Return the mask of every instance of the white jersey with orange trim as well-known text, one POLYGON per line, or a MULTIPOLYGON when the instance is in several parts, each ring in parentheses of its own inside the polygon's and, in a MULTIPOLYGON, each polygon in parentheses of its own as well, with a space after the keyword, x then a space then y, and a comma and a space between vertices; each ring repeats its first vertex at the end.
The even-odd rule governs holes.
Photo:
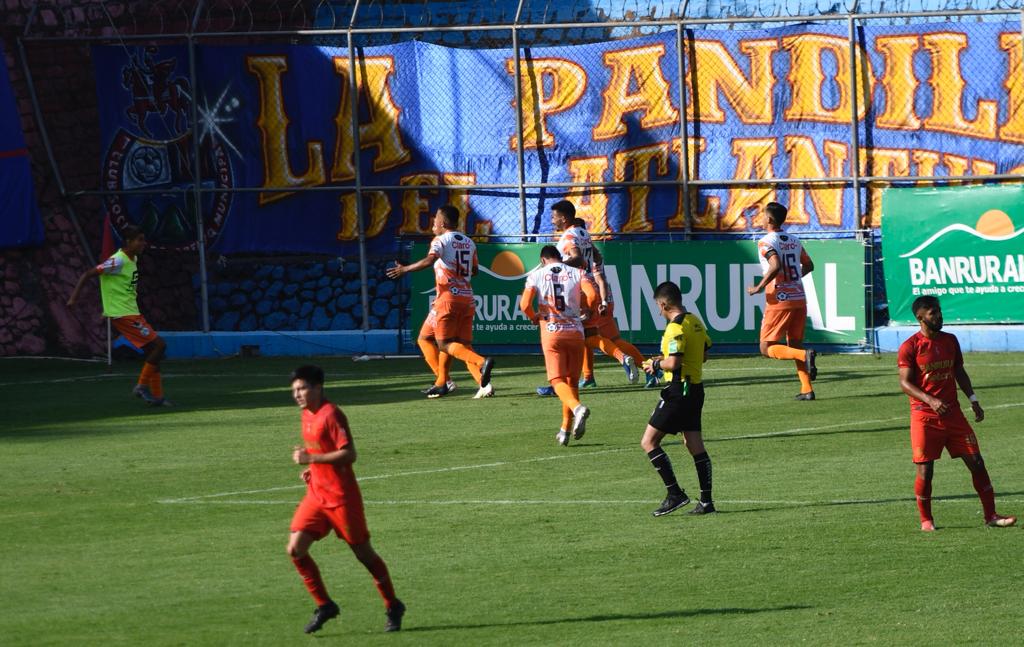
POLYGON ((758 259, 764 273, 769 271, 769 258, 773 255, 779 256, 780 268, 774 279, 766 288, 766 306, 797 307, 805 305, 806 298, 802 282, 802 265, 810 260, 798 237, 788 232, 778 232, 770 232, 758 241, 758 259))
POLYGON ((461 302, 473 302, 473 293, 471 285, 471 279, 478 262, 475 244, 469 237, 459 231, 448 231, 434 238, 430 244, 429 253, 438 257, 433 266, 435 275, 437 300, 443 300, 461 302))
POLYGON ((582 227, 574 226, 565 230, 561 235, 556 246, 559 252, 562 256, 563 261, 567 259, 567 254, 569 249, 574 246, 578 249, 585 263, 584 269, 589 272, 593 263, 593 242, 588 232, 582 227))
POLYGON ((580 318, 582 302, 582 284, 585 279, 583 270, 559 263, 551 263, 531 272, 526 279, 526 289, 534 289, 538 297, 539 306, 540 324, 542 331, 550 334, 569 332, 583 333, 583 325, 580 318))

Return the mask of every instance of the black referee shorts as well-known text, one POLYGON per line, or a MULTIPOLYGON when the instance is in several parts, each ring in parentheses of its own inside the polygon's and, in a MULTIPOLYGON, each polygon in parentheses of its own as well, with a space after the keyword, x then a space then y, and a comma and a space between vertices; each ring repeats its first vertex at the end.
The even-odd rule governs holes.
POLYGON ((674 434, 685 432, 702 431, 701 418, 705 395, 703 384, 687 384, 681 383, 671 383, 661 391, 661 399, 649 420, 649 424, 663 433, 674 434))

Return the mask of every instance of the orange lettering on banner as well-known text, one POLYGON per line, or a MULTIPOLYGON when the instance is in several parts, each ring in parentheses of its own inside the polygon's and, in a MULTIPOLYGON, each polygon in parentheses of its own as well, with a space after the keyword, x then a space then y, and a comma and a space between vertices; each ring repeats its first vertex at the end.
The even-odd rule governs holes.
MULTIPOLYGON (((270 56, 246 56, 247 69, 256 76, 259 84, 259 114, 255 122, 261 133, 264 176, 261 188, 295 188, 321 185, 326 182, 322 141, 310 141, 306 147, 307 157, 306 172, 300 176, 294 173, 288 157, 287 131, 289 120, 284 105, 282 89, 282 75, 288 70, 286 57, 282 55, 270 56)), ((292 192, 260 192, 257 203, 261 206, 289 196, 292 192)))
MULTIPOLYGON (((783 48, 790 52, 791 58, 788 80, 792 89, 791 104, 784 114, 785 119, 796 121, 806 120, 828 123, 849 123, 851 116, 850 68, 848 40, 842 37, 817 34, 802 34, 783 38, 783 48), (823 88, 827 79, 822 60, 824 53, 830 53, 835 60, 837 72, 832 81, 838 93, 839 101, 835 107, 824 106, 823 88)), ((862 121, 872 100, 873 78, 870 62, 860 48, 856 46, 856 78, 860 80, 858 86, 857 119, 862 121)))
MULTIPOLYGON (((401 204, 403 215, 403 221, 398 231, 399 235, 414 234, 429 235, 431 231, 432 214, 427 200, 421 196, 421 192, 416 189, 410 189, 403 192, 401 204)), ((400 178, 401 186, 424 187, 436 187, 439 183, 437 173, 419 173, 400 178)), ((431 193, 437 193, 437 189, 431 189, 431 193)))
MULTIPOLYGON (((598 188, 586 189, 587 193, 573 200, 577 216, 583 218, 588 224, 588 230, 596 237, 610 233, 607 217, 608 197, 604 190, 598 188)), ((608 158, 604 156, 594 157, 569 159, 568 167, 571 183, 604 183, 609 164, 608 158)))
MULTIPOLYGON (((687 163, 688 175, 690 179, 695 179, 697 164, 697 159, 700 153, 706 149, 706 140, 702 138, 687 137, 687 163)), ((686 215, 684 211, 683 190, 681 186, 677 193, 677 207, 676 212, 666 225, 670 229, 684 229, 686 225, 686 215)), ((673 138, 671 142, 672 154, 678 159, 681 153, 681 138, 673 138)), ((697 187, 690 187, 690 208, 695 212, 698 199, 698 192, 697 187)), ((680 165, 679 182, 683 179, 680 165)), ((714 228, 714 220, 709 227, 714 228)))
MULTIPOLYGON (((542 58, 538 59, 520 59, 520 80, 522 103, 520 107, 524 149, 553 146, 555 142, 554 136, 546 128, 546 117, 574 107, 584 94, 587 84, 587 73, 578 63, 558 58, 542 58), (550 92, 545 94, 545 82, 550 85, 550 92)), ((508 59, 505 64, 510 75, 515 74, 515 59, 508 59)), ((517 139, 514 135, 509 141, 510 150, 517 150, 517 139)), ((514 98, 512 104, 515 110, 514 98)))
MULTIPOLYGON (((790 159, 790 178, 807 178, 840 177, 844 175, 844 169, 848 156, 848 144, 826 140, 823 147, 824 153, 828 160, 827 171, 818 153, 811 138, 800 136, 787 136, 784 141, 784 148, 790 159)), ((844 187, 841 182, 834 185, 816 183, 816 184, 791 185, 789 210, 787 221, 796 224, 807 224, 810 220, 806 207, 806 197, 810 197, 821 226, 840 226, 842 218, 842 202, 844 187)))
POLYGON ((898 35, 896 36, 879 36, 875 43, 876 50, 884 56, 886 62, 884 75, 879 81, 884 90, 885 104, 883 113, 877 117, 876 127, 906 130, 916 130, 922 125, 914 110, 914 97, 918 84, 913 68, 913 56, 919 48, 919 35, 898 35))
POLYGON ((1024 70, 1021 41, 1021 33, 1001 34, 999 41, 1001 49, 1007 52, 1008 62, 1006 76, 1004 83, 1008 96, 1008 114, 1006 122, 1000 127, 999 134, 1000 139, 1006 141, 1020 143, 1024 142, 1024 70))
POLYGON ((932 72, 928 82, 933 90, 932 114, 924 120, 925 127, 931 130, 959 135, 993 139, 996 134, 996 120, 998 112, 998 102, 990 100, 979 100, 976 105, 976 118, 969 122, 963 112, 965 82, 960 69, 960 52, 967 47, 967 35, 960 33, 932 33, 922 35, 924 48, 930 53, 932 72))
MULTIPOLYGON (((365 202, 369 198, 370 206, 365 211, 366 218, 365 237, 370 238, 379 235, 385 226, 391 207, 390 201, 385 193, 381 191, 367 191, 362 194, 365 202)), ((347 193, 342 195, 340 199, 341 205, 340 226, 336 236, 339 241, 350 241, 358 238, 358 220, 356 210, 356 193, 347 193)))
MULTIPOLYGON (((357 88, 361 96, 366 98, 370 122, 359 124, 360 149, 375 147, 377 150, 372 169, 377 172, 393 168, 412 159, 410 151, 403 143, 399 128, 400 109, 395 103, 390 91, 389 80, 394 71, 394 59, 390 56, 357 58, 357 88)), ((331 175, 332 181, 346 181, 355 178, 354 157, 354 140, 352 126, 356 121, 352 116, 352 103, 349 93, 349 63, 347 57, 333 57, 335 70, 341 78, 339 107, 335 118, 337 136, 331 175)))
POLYGON ((687 120, 714 123, 725 123, 726 116, 719 102, 720 92, 736 112, 740 122, 747 124, 771 124, 774 120, 772 89, 776 80, 772 70, 772 55, 779 48, 777 39, 740 41, 739 48, 749 59, 750 74, 748 79, 722 42, 698 40, 692 43, 693 68, 696 72, 696 93, 692 87, 692 74, 686 74, 688 104, 687 120), (700 115, 693 114, 695 104, 700 115))
MULTIPOLYGON (((859 164, 862 176, 877 176, 904 177, 910 175, 910 152, 905 149, 861 148, 859 164)), ((887 182, 871 182, 868 186, 868 210, 863 214, 862 226, 866 228, 879 227, 881 218, 881 200, 883 190, 891 184, 887 182)))
POLYGON ((666 52, 663 43, 620 51, 606 52, 603 57, 605 65, 611 69, 610 80, 603 93, 602 113, 598 125, 591 131, 594 140, 605 140, 625 135, 628 131, 623 119, 631 113, 642 112, 639 123, 644 130, 672 124, 678 122, 679 115, 670 98, 670 86, 661 69, 661 60, 666 52), (630 92, 634 86, 636 91, 630 92))
MULTIPOLYGON (((667 141, 615 153, 614 172, 614 182, 631 181, 642 182, 650 179, 650 166, 652 162, 656 163, 655 175, 665 176, 668 172, 668 155, 669 147, 667 141), (632 174, 627 181, 626 168, 632 166, 632 174)), ((644 232, 653 230, 653 224, 648 217, 648 198, 652 187, 642 185, 628 187, 630 207, 628 217, 622 228, 622 232, 644 232)))
MULTIPOLYGON (((734 179, 749 179, 754 178, 765 179, 774 178, 772 167, 772 159, 777 151, 777 141, 773 138, 754 138, 750 139, 734 139, 732 143, 732 155, 738 159, 734 179)), ((753 186, 735 186, 730 189, 728 207, 721 219, 719 228, 723 230, 747 229, 746 212, 756 209, 754 216, 754 226, 759 225, 759 215, 764 205, 776 199, 775 187, 753 186)))

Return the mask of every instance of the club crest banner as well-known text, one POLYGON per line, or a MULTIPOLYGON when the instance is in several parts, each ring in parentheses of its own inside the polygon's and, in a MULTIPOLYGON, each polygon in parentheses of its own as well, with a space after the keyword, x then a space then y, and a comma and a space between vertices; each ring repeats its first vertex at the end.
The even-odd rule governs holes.
POLYGON ((550 233, 549 207, 565 190, 526 189, 524 214, 517 189, 470 189, 474 185, 514 185, 520 180, 518 129, 522 126, 525 183, 613 183, 573 198, 592 232, 643 236, 692 228, 703 233, 750 231, 760 223, 760 205, 775 199, 790 206, 789 229, 833 232, 838 238, 880 222, 881 183, 864 190, 857 214, 852 187, 842 183, 783 186, 703 185, 684 196, 678 185, 682 158, 688 159, 690 177, 704 181, 851 176, 855 162, 862 176, 936 176, 1020 173, 1024 168, 1024 84, 1019 23, 965 23, 859 27, 852 66, 846 27, 817 24, 758 30, 688 30, 682 33, 684 72, 678 72, 677 32, 592 44, 522 49, 518 76, 512 51, 449 48, 415 41, 356 50, 356 80, 350 80, 348 49, 309 45, 238 46, 196 45, 196 88, 191 87, 187 50, 182 46, 104 46, 93 49, 104 142, 104 188, 148 190, 145 194, 111 197, 106 204, 113 223, 141 222, 159 245, 188 247, 201 226, 212 249, 222 252, 310 252, 340 254, 352 251, 360 234, 354 188, 358 163, 367 246, 372 254, 393 251, 398 236, 429 234, 429 218, 439 205, 452 204, 465 214, 459 228, 474 236, 550 233), (200 204, 176 191, 189 186, 197 169, 206 192, 200 204), (859 160, 850 141, 852 114, 856 114, 859 160), (517 75, 523 104, 515 105, 517 75))

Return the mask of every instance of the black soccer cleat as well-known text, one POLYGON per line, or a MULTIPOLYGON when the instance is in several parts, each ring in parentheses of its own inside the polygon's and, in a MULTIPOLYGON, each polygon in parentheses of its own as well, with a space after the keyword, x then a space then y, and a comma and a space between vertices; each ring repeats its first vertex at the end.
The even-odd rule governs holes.
POLYGON ((688 512, 689 515, 699 515, 712 514, 717 512, 713 503, 714 502, 708 502, 698 501, 694 509, 688 512))
POLYGON ((314 612, 310 622, 304 627, 304 632, 308 634, 313 633, 321 629, 326 622, 336 617, 340 614, 340 607, 333 601, 318 607, 314 612))
POLYGON ((816 358, 817 352, 812 349, 807 349, 806 354, 806 364, 810 380, 812 381, 816 380, 817 376, 816 358))
POLYGON ((480 387, 486 387, 490 383, 491 375, 494 365, 494 359, 490 357, 486 357, 481 367, 481 376, 480 387))
POLYGON ((448 394, 450 390, 446 383, 445 385, 436 385, 430 388, 426 393, 426 398, 434 399, 442 397, 448 394))
POLYGON ((653 516, 657 517, 666 515, 690 503, 689 497, 683 491, 682 495, 668 495, 664 500, 659 508, 652 512, 653 516))
POLYGON ((815 395, 816 394, 812 391, 805 393, 801 393, 795 396, 794 400, 801 401, 812 401, 816 399, 815 395))
POLYGON ((403 617, 406 611, 406 606, 399 599, 390 609, 386 610, 386 615, 387 619, 385 627, 385 632, 396 632, 401 630, 401 628, 403 617))

